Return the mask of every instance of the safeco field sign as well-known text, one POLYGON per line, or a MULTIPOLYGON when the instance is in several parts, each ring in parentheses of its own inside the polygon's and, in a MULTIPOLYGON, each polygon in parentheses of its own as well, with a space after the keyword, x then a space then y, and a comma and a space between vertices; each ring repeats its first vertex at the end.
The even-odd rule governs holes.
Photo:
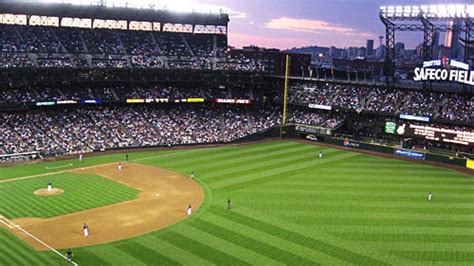
POLYGON ((414 81, 446 81, 457 82, 470 85, 474 85, 474 71, 469 71, 469 65, 455 60, 451 60, 444 56, 443 59, 439 60, 425 61, 422 67, 415 68, 414 73, 414 81))

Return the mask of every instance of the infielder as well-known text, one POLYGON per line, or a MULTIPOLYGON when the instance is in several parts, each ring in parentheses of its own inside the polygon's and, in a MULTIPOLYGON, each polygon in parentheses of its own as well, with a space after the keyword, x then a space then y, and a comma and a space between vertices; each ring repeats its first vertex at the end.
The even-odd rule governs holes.
POLYGON ((432 197, 432 192, 430 191, 428 195, 428 200, 431 201, 432 197))
POLYGON ((83 225, 83 233, 86 238, 89 234, 89 228, 87 224, 85 222, 83 225))
POLYGON ((187 210, 187 215, 191 215, 192 213, 192 207, 190 203, 187 210))
POLYGON ((120 161, 118 165, 118 170, 121 171, 122 171, 122 165, 120 161))
POLYGON ((47 184, 47 191, 50 192, 52 191, 52 183, 50 180, 47 184))
POLYGON ((190 176, 193 180, 194 178, 194 172, 192 171, 190 176))

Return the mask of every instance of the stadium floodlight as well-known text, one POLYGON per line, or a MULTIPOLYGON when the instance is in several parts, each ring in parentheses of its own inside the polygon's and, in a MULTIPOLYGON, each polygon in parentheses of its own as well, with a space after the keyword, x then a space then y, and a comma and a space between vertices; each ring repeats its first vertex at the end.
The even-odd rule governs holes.
POLYGON ((474 5, 462 4, 435 4, 431 5, 424 5, 416 6, 418 5, 396 6, 380 6, 380 15, 387 18, 399 19, 406 18, 413 18, 415 19, 420 17, 431 18, 453 19, 456 18, 474 18, 474 5))
MULTIPOLYGON (((243 13, 234 11, 227 7, 223 6, 208 4, 203 4, 196 0, 162 0, 158 1, 154 0, 107 0, 105 6, 110 7, 120 7, 140 9, 165 10, 169 11, 180 12, 210 13, 214 14, 227 13, 231 13, 235 16, 241 16, 243 13)), ((75 5, 91 5, 98 0, 40 0, 38 1, 49 3, 74 4, 75 5)))

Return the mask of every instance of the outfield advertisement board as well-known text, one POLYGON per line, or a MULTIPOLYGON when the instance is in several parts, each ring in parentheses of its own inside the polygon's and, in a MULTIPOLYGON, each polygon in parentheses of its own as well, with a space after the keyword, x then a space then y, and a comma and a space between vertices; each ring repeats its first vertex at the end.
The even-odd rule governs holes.
POLYGON ((394 155, 404 157, 416 159, 423 160, 425 160, 426 156, 425 153, 401 149, 394 149, 394 155))
POLYGON ((429 140, 447 143, 451 143, 463 145, 470 146, 474 145, 474 130, 460 129, 456 129, 439 126, 430 125, 426 125, 411 123, 403 123, 397 124, 396 122, 386 121, 384 128, 384 132, 390 134, 395 134, 403 136, 412 137, 423 138, 429 140))
POLYGON ((396 134, 397 126, 396 122, 388 121, 386 121, 385 124, 384 128, 384 132, 390 134, 396 134))
POLYGON ((473 169, 474 171, 474 160, 468 159, 466 161, 466 167, 470 169, 473 169))

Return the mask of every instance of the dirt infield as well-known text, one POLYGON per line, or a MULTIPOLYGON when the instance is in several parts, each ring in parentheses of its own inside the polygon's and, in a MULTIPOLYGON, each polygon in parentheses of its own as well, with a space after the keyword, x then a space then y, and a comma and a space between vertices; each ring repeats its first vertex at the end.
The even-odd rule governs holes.
MULTIPOLYGON (((128 238, 151 232, 175 223, 187 217, 186 212, 189 202, 195 211, 202 203, 205 195, 199 185, 188 177, 183 176, 174 172, 154 167, 137 164, 129 164, 125 163, 123 171, 118 171, 116 165, 106 165, 94 168, 73 171, 79 173, 93 173, 137 189, 141 191, 137 199, 115 204, 46 219, 34 218, 20 218, 12 221, 27 231, 51 246, 57 249, 94 245, 128 238), (87 238, 83 236, 82 226, 84 222, 89 226, 90 234, 87 238)), ((18 236, 38 250, 45 250, 45 247, 16 229, 10 229, 18 236)))
POLYGON ((51 189, 53 190, 49 191, 45 188, 41 189, 39 189, 35 191, 34 192, 35 195, 42 196, 54 196, 59 195, 65 192, 63 191, 65 190, 58 188, 53 188, 51 189))

